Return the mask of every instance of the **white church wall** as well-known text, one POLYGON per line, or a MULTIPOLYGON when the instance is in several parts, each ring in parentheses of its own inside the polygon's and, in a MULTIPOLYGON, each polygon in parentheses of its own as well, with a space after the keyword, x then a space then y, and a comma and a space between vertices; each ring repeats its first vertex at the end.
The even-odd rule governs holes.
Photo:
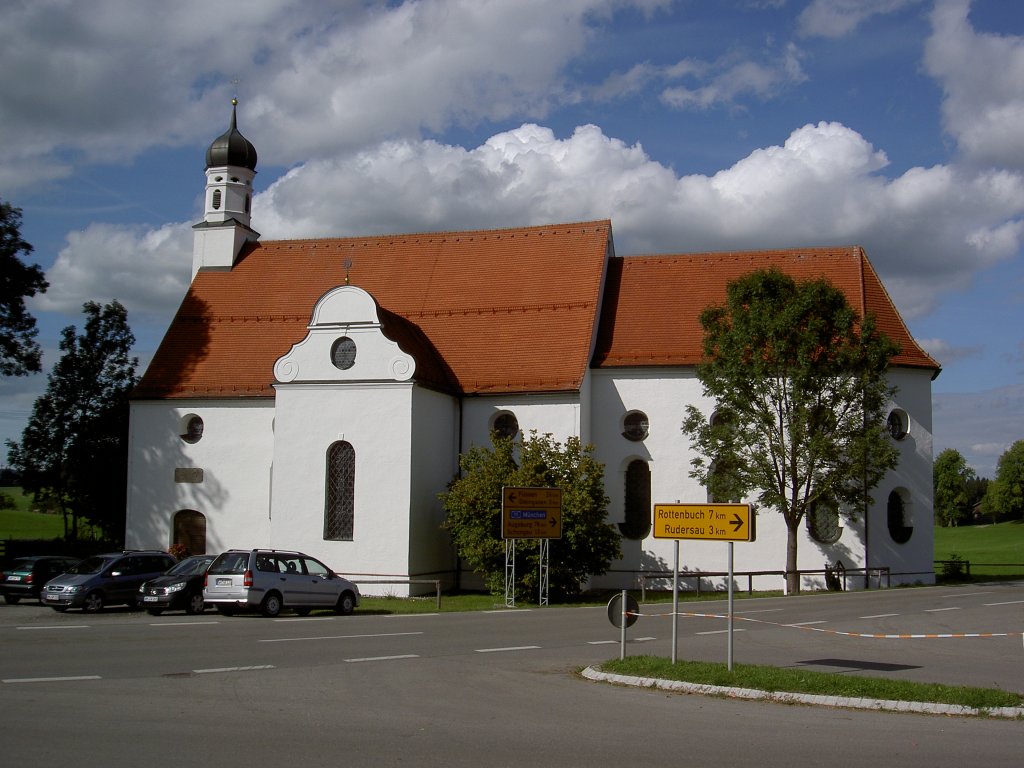
MULTIPOLYGON (((710 417, 713 409, 692 369, 633 369, 593 371, 592 423, 597 456, 605 465, 610 522, 618 523, 624 520, 625 475, 628 464, 636 458, 648 462, 651 473, 651 503, 704 503, 707 499, 706 490, 690 476, 692 450, 681 430, 685 404, 694 404, 710 417), (623 417, 632 410, 644 411, 650 421, 647 439, 636 443, 623 437, 623 417)), ((899 371, 893 373, 893 380, 900 388, 897 403, 911 415, 913 440, 901 446, 901 466, 886 479, 874 495, 883 505, 874 507, 867 523, 862 515, 842 521, 842 533, 838 541, 827 545, 814 540, 802 523, 798 543, 798 567, 802 570, 819 571, 840 561, 848 569, 865 568, 868 529, 873 540, 886 539, 871 552, 872 566, 887 565, 893 572, 914 571, 913 580, 928 581, 931 568, 931 493, 930 372, 899 371), (903 488, 914 504, 910 514, 927 518, 906 545, 894 545, 887 532, 884 501, 891 487, 903 488)), ((787 529, 780 513, 765 508, 756 512, 756 541, 734 543, 734 571, 782 571, 785 567, 787 529)), ((594 586, 639 587, 640 573, 673 569, 675 541, 650 538, 639 541, 622 538, 622 556, 607 575, 593 579, 594 586)), ((680 542, 679 568, 684 571, 727 572, 728 546, 726 542, 686 540, 680 542)), ((755 576, 753 588, 783 589, 782 575, 755 576)), ((824 574, 808 574, 803 581, 806 588, 824 587, 824 574)), ((851 573, 847 583, 850 588, 864 586, 865 575, 851 573)), ((725 588, 724 576, 705 580, 703 586, 725 588)), ((748 586, 745 578, 737 581, 737 588, 748 586)), ((908 579, 893 577, 894 585, 908 579)))
POLYGON ((906 437, 895 442, 901 454, 898 472, 889 473, 872 493, 874 501, 868 527, 868 545, 872 565, 890 566, 893 572, 892 580, 894 584, 934 583, 934 560, 933 451, 931 388, 931 371, 907 369, 900 369, 892 372, 890 382, 898 389, 891 407, 906 415, 906 437), (899 493, 904 502, 906 523, 912 528, 910 539, 903 544, 893 540, 888 523, 888 499, 892 492, 899 493))
MULTIPOLYGON (((411 462, 410 536, 409 575, 415 578, 440 579, 447 588, 455 583, 456 558, 449 535, 442 527, 445 520, 445 514, 439 496, 458 472, 458 401, 450 396, 417 387, 413 392, 411 462)), ((412 590, 414 594, 423 594, 431 589, 425 585, 415 585, 412 590)))
POLYGON ((509 412, 515 415, 519 425, 521 435, 528 437, 531 430, 536 430, 538 434, 551 433, 559 442, 564 442, 568 436, 580 436, 580 400, 576 392, 566 393, 481 396, 464 398, 462 419, 463 451, 474 445, 490 446, 490 430, 494 419, 499 413, 509 412))
POLYGON ((264 546, 269 540, 269 509, 270 467, 273 450, 273 400, 245 400, 161 401, 136 401, 131 403, 129 450, 129 479, 126 533, 126 547, 167 549, 172 542, 174 513, 183 510, 196 510, 206 517, 208 554, 239 546, 264 546), (203 423, 202 438, 192 444, 181 438, 191 416, 199 416, 203 423))
POLYGON ((413 385, 408 383, 278 385, 272 499, 272 535, 275 547, 299 549, 322 559, 332 568, 347 575, 378 576, 407 574, 410 548, 409 532, 411 439, 410 417, 413 385), (335 441, 347 441, 355 451, 354 520, 352 541, 324 540, 327 451, 335 441))

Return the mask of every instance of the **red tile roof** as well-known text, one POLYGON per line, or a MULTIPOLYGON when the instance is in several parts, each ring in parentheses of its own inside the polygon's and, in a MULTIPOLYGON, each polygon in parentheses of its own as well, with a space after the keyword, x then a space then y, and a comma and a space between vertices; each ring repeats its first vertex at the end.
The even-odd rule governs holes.
POLYGON ((592 365, 605 368, 636 366, 693 365, 701 361, 703 333, 698 317, 706 306, 724 304, 727 283, 749 272, 775 267, 799 280, 825 278, 841 289, 862 318, 868 311, 874 315, 879 329, 900 345, 900 354, 892 361, 895 365, 938 370, 941 366, 914 341, 861 247, 813 248, 743 252, 624 257, 610 259, 598 344, 592 365))
POLYGON ((861 248, 827 248, 612 258, 610 221, 498 230, 252 243, 230 271, 200 270, 134 395, 135 399, 273 397, 273 363, 305 337, 313 306, 325 292, 350 280, 377 299, 384 332, 417 360, 416 382, 455 394, 574 391, 580 387, 588 365, 601 368, 690 365, 700 362, 703 333, 697 317, 706 305, 724 303, 726 283, 745 273, 775 266, 799 279, 825 277, 842 289, 859 313, 873 312, 881 329, 902 347, 895 364, 939 371, 939 365, 914 341, 861 248), (603 308, 598 319, 604 278, 603 308))
POLYGON ((347 280, 369 292, 379 303, 384 332, 417 359, 416 382, 456 393, 573 391, 580 387, 589 363, 599 308, 601 285, 611 241, 610 221, 496 230, 254 243, 246 249, 231 271, 200 270, 134 395, 136 399, 210 397, 273 397, 273 362, 305 337, 313 305, 323 294, 347 280))

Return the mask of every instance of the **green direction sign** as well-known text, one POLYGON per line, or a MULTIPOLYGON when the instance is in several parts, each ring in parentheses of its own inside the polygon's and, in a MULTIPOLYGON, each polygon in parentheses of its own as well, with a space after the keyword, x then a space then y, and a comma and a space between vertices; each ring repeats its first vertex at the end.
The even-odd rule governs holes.
POLYGON ((749 504, 709 504, 658 504, 654 506, 653 527, 653 538, 710 540, 723 541, 754 541, 755 533, 749 504))

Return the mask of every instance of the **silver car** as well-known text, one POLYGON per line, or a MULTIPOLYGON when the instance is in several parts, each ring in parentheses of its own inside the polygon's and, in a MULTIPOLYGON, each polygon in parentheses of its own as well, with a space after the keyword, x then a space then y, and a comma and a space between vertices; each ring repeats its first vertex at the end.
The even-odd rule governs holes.
POLYGON ((228 550, 217 557, 207 570, 203 593, 205 603, 212 605, 223 615, 230 615, 240 610, 259 610, 264 616, 275 617, 284 609, 290 609, 300 615, 307 615, 313 608, 329 608, 342 615, 350 614, 358 606, 359 594, 356 585, 335 573, 320 561, 301 552, 264 549, 248 550, 228 550))

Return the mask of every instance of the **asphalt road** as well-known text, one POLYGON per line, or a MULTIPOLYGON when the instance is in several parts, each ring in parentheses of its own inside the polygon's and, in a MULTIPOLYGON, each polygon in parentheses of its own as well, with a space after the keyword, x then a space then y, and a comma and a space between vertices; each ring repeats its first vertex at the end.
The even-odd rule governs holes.
MULTIPOLYGON (((1018 764, 1024 749, 1024 722, 813 708, 682 695, 589 682, 574 674, 579 668, 619 656, 618 635, 602 608, 555 608, 415 616, 353 615, 279 618, 166 615, 158 617, 114 608, 94 617, 25 603, 0 606, 0 742, 5 765, 147 766, 216 765, 480 766, 602 766, 619 764, 721 766, 891 765, 1018 764)), ((989 584, 736 601, 735 661, 969 685, 995 686, 1024 693, 1024 584, 989 584), (876 638, 880 635, 956 635, 948 637, 876 638)), ((678 620, 678 658, 726 661, 725 619, 686 615, 678 620)), ((643 616, 628 632, 627 653, 669 656, 672 633, 669 604, 642 605, 643 616)), ((682 604, 681 611, 724 614, 725 603, 682 604)))

